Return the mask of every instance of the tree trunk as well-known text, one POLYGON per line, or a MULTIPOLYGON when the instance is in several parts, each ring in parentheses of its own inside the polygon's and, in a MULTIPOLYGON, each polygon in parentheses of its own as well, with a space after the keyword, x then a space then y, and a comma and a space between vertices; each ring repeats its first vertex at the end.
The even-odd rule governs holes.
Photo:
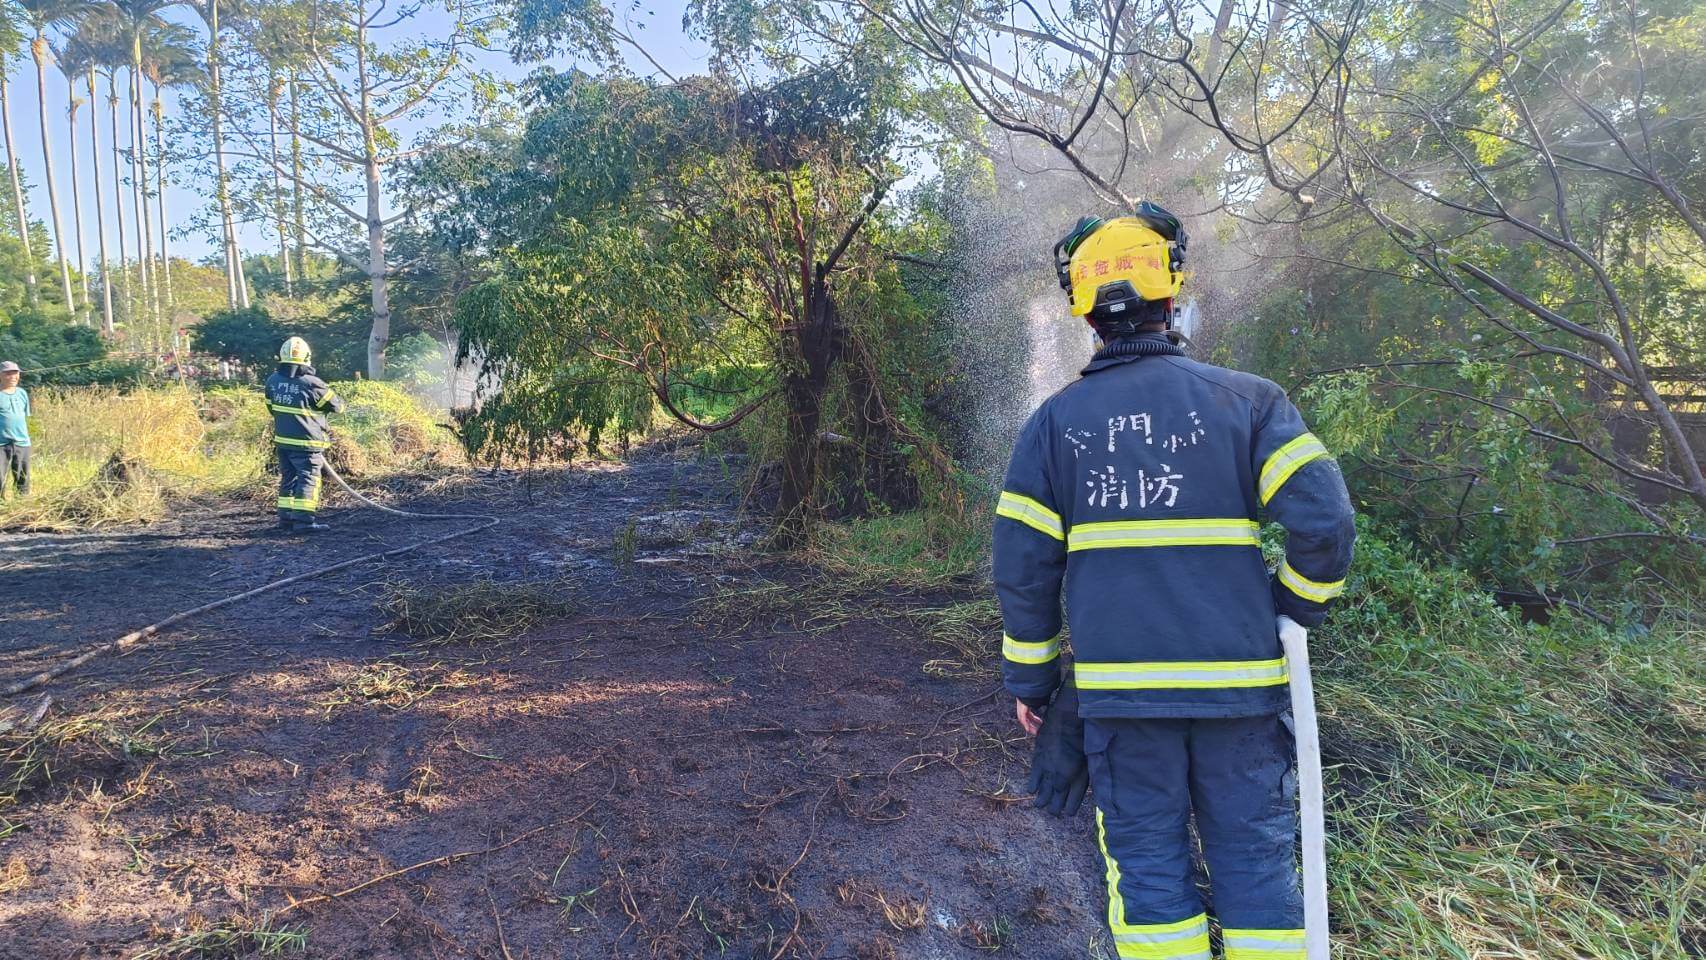
POLYGON ((50 199, 50 213, 62 284, 62 292, 68 313, 74 316, 77 308, 72 287, 53 170, 50 131, 46 101, 46 61, 48 50, 46 37, 39 32, 30 47, 36 67, 38 92, 38 119, 44 156, 44 177, 50 199))
POLYGON ((209 82, 209 104, 216 162, 216 192, 221 218, 229 303, 233 309, 246 309, 249 305, 248 291, 242 271, 241 256, 237 247, 233 214, 225 159, 222 114, 218 0, 208 0, 209 41, 207 51, 207 70, 209 82))
POLYGON ((91 151, 93 190, 96 210, 99 262, 102 286, 103 334, 110 339, 115 333, 113 310, 111 275, 107 257, 103 204, 100 195, 102 180, 98 139, 98 105, 95 70, 91 65, 86 74, 91 120, 91 151))
POLYGON ((302 156, 298 81, 293 76, 289 85, 291 105, 290 120, 290 136, 293 231, 294 251, 296 262, 296 276, 306 281, 307 277, 305 208, 304 204, 302 156))
POLYGON ((381 206, 382 191, 375 128, 371 107, 371 85, 368 80, 366 53, 366 21, 364 7, 356 45, 357 75, 359 86, 366 200, 366 220, 368 247, 368 274, 371 284, 372 324, 368 343, 367 362, 369 379, 381 380, 385 372, 385 354, 390 334, 390 310, 388 296, 388 274, 385 259, 384 223, 381 206))
POLYGON ((135 244, 138 254, 138 260, 135 268, 137 289, 131 321, 134 325, 146 318, 150 349, 157 353, 163 350, 160 334, 151 305, 150 286, 151 275, 150 264, 144 242, 147 236, 142 219, 146 206, 137 167, 138 155, 134 103, 127 100, 127 132, 129 139, 129 152, 127 157, 132 205, 132 223, 135 233, 135 244))
POLYGON ((273 212, 279 247, 279 255, 286 297, 293 296, 293 272, 285 223, 284 197, 279 155, 278 134, 278 102, 280 87, 275 78, 269 78, 267 101, 273 189, 273 212))
POLYGON ((161 323, 160 298, 154 263, 152 215, 148 197, 149 175, 146 156, 146 124, 142 93, 140 38, 136 36, 133 40, 131 76, 131 140, 134 169, 133 190, 137 199, 137 211, 138 247, 142 265, 143 288, 151 323, 161 338, 166 336, 161 323))
POLYGON ((116 91, 116 67, 109 72, 109 104, 111 143, 114 167, 113 171, 116 220, 116 230, 119 248, 119 273, 125 300, 125 317, 127 324, 133 323, 136 315, 136 300, 127 260, 125 219, 123 213, 122 153, 119 146, 119 129, 117 109, 119 101, 116 91))
POLYGON ((384 228, 380 207, 381 187, 377 159, 370 149, 365 167, 367 199, 368 272, 371 282, 371 299, 373 316, 368 345, 367 363, 369 379, 381 380, 385 374, 386 350, 390 334, 390 310, 388 296, 388 274, 386 265, 384 228))
POLYGON ((16 158, 9 111, 9 84, 4 71, 0 68, 0 121, 3 125, 18 231, 25 257, 26 283, 29 303, 33 307, 39 307, 39 300, 30 233, 16 158))
POLYGON ((170 265, 168 251, 168 226, 164 196, 165 186, 164 172, 165 162, 163 131, 163 104, 161 100, 159 83, 154 84, 153 113, 155 124, 156 158, 155 172, 156 186, 156 202, 159 220, 160 258, 163 287, 163 302, 169 321, 175 325, 176 321, 172 317, 175 301, 172 289, 170 265))
POLYGON ((840 357, 844 342, 838 310, 820 270, 809 289, 804 314, 797 328, 792 346, 796 356, 784 360, 783 394, 786 405, 786 435, 778 518, 783 536, 792 539, 803 534, 817 482, 819 435, 822 418, 822 402, 833 366, 840 357))
POLYGON ((855 492, 862 500, 861 509, 865 511, 880 508, 903 510, 915 508, 919 501, 919 485, 910 467, 908 457, 899 451, 896 425, 889 415, 878 374, 869 350, 855 340, 855 346, 841 361, 844 377, 858 472, 849 476, 860 484, 855 492))
POLYGON ((67 75, 68 105, 68 141, 76 249, 82 292, 83 309, 81 318, 82 326, 92 326, 92 303, 85 250, 83 223, 81 217, 81 193, 77 144, 77 111, 81 103, 76 97, 75 78, 67 75))

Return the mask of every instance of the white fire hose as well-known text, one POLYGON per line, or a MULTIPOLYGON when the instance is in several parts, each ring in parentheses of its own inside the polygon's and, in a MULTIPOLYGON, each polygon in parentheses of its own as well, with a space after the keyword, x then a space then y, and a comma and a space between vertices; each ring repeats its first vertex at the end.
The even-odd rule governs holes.
POLYGON ((1306 955, 1309 960, 1329 960, 1328 908, 1324 820, 1324 792, 1318 728, 1307 643, 1307 630, 1288 617, 1282 615, 1278 620, 1279 635, 1288 664, 1300 793, 1306 955))

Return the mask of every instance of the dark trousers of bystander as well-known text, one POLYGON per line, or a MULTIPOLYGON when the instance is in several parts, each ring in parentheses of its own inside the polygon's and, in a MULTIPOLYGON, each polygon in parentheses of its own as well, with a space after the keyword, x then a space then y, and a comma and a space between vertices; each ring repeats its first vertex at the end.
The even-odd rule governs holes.
POLYGON ((0 444, 0 497, 7 496, 15 490, 19 495, 28 495, 30 488, 30 462, 31 446, 12 443, 0 444))

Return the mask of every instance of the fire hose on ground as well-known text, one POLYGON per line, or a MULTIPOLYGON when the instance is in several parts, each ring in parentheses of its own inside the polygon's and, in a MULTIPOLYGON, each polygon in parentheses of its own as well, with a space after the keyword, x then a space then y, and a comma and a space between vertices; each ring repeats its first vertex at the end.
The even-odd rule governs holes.
POLYGON ((476 520, 482 522, 470 527, 396 548, 359 556, 304 573, 281 579, 183 611, 109 641, 98 644, 54 666, 0 689, 0 697, 11 697, 48 683, 104 654, 125 651, 169 628, 192 618, 286 586, 321 577, 358 565, 387 559, 485 530, 497 524, 500 518, 488 515, 414 512, 385 506, 356 491, 329 463, 323 468, 339 486, 357 501, 369 507, 392 515, 421 520, 476 520))

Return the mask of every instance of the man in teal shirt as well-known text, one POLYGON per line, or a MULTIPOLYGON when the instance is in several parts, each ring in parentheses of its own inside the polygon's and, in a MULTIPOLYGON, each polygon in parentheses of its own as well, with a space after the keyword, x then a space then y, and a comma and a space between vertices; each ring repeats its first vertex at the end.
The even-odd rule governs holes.
POLYGON ((18 386, 22 371, 14 361, 0 362, 0 497, 7 494, 8 479, 20 495, 28 495, 30 483, 30 442, 27 419, 31 411, 28 393, 18 386))

